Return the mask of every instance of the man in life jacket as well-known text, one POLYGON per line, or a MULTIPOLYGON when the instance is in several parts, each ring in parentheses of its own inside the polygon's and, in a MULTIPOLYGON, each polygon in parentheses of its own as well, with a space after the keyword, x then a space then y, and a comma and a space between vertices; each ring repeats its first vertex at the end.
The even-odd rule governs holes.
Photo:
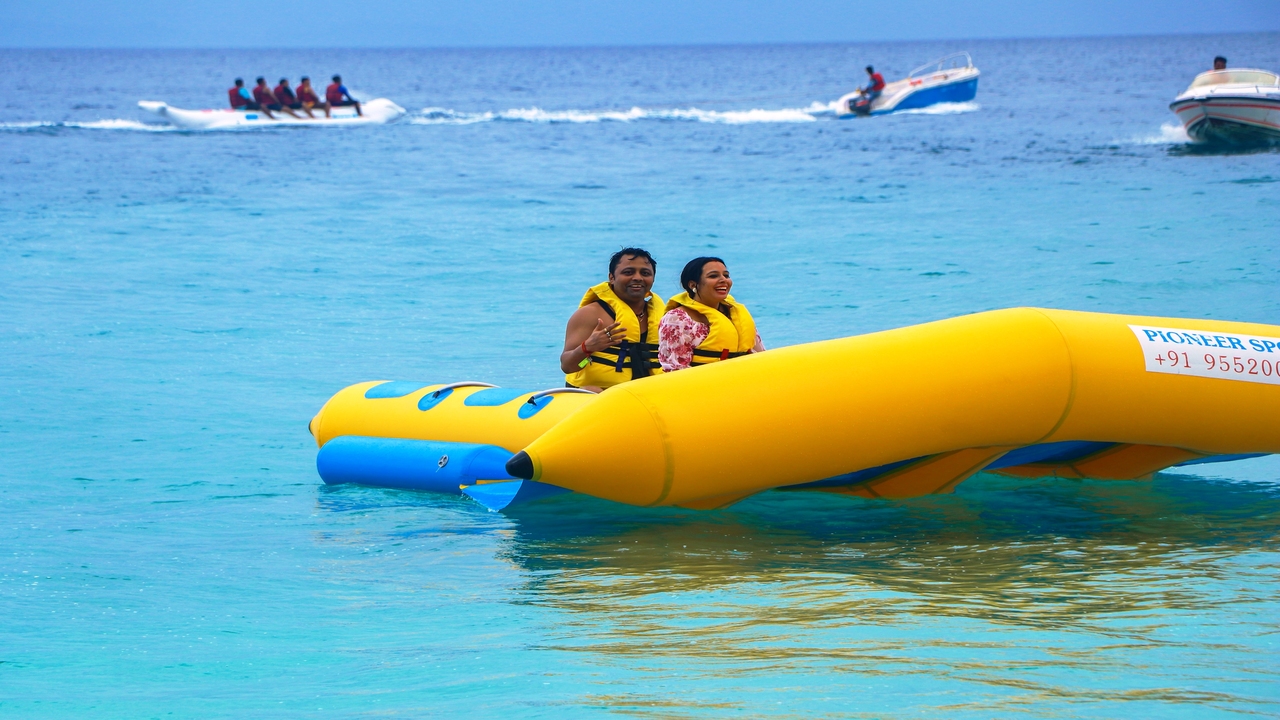
POLYGON ((599 391, 624 382, 662 372, 656 357, 659 324, 665 307, 662 299, 652 291, 657 264, 646 250, 628 247, 615 253, 610 257, 608 280, 589 288, 567 324, 564 349, 560 357, 561 370, 566 373, 567 386, 599 391))
POLYGON ((259 109, 271 119, 275 119, 271 111, 284 111, 297 118, 297 116, 293 111, 284 109, 282 105, 277 102, 274 95, 263 77, 256 78, 256 84, 252 91, 254 100, 259 105, 259 109))
POLYGON ((362 116, 362 111, 360 103, 353 98, 347 89, 342 83, 342 77, 335 74, 332 78, 332 84, 326 88, 326 101, 330 107, 341 107, 352 106, 356 109, 357 115, 362 116))
MULTIPOLYGON (((278 84, 272 91, 276 101, 286 112, 300 110, 304 109, 302 104, 289 86, 289 82, 287 78, 281 78, 278 84)), ((299 117, 296 113, 292 113, 295 117, 299 117)))
POLYGON ((855 105, 851 107, 851 111, 861 114, 870 114, 872 104, 881 94, 886 84, 881 74, 874 71, 873 66, 868 65, 865 69, 871 79, 867 86, 858 90, 862 98, 855 105))
POLYGON ((248 89, 244 87, 244 82, 242 78, 236 78, 234 82, 234 87, 228 90, 228 94, 231 107, 234 110, 244 109, 245 110, 262 110, 261 106, 254 100, 248 89))
POLYGON ((300 84, 298 88, 296 97, 309 117, 315 117, 312 111, 316 107, 323 110, 326 118, 330 117, 330 109, 328 103, 320 101, 311 85, 310 80, 308 76, 303 76, 300 80, 300 84))

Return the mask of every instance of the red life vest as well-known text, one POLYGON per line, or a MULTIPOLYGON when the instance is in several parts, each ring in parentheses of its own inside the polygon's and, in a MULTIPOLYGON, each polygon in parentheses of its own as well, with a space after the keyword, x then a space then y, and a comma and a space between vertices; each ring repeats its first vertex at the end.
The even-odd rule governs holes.
POLYGON ((337 83, 333 83, 326 88, 326 100, 332 105, 345 101, 340 89, 341 86, 337 83))
POLYGON ((261 105, 268 105, 275 104, 276 100, 269 90, 261 86, 255 86, 253 93, 255 101, 261 105))
POLYGON ((880 73, 876 72, 871 75, 873 84, 872 89, 873 92, 882 91, 886 85, 885 81, 880 73))
POLYGON ((318 99, 310 87, 300 86, 297 92, 297 100, 300 102, 318 103, 318 99))
POLYGON ((237 109, 246 106, 248 102, 239 92, 240 88, 234 87, 228 90, 230 104, 232 109, 237 109))
POLYGON ((278 85, 273 91, 276 101, 285 106, 291 105, 297 101, 292 91, 282 85, 278 85))

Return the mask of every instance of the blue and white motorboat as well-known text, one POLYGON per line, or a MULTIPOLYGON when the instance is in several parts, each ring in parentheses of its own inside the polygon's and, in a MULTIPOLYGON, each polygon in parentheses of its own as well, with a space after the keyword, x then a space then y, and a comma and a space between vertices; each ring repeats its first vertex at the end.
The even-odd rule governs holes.
POLYGON ((868 103, 860 90, 843 95, 837 102, 837 113, 841 118, 865 115, 881 115, 904 110, 924 108, 942 103, 959 103, 972 101, 976 95, 980 72, 973 64, 971 56, 965 51, 943 57, 914 69, 906 78, 886 84, 879 97, 868 103))

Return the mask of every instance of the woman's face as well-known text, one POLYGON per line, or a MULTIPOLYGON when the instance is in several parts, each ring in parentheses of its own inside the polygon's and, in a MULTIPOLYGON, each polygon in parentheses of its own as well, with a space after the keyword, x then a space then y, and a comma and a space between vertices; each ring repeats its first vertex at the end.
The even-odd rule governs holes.
POLYGON ((697 286, 696 299, 705 305, 716 307, 729 295, 733 284, 726 266, 719 262, 709 262, 703 267, 701 278, 697 286))

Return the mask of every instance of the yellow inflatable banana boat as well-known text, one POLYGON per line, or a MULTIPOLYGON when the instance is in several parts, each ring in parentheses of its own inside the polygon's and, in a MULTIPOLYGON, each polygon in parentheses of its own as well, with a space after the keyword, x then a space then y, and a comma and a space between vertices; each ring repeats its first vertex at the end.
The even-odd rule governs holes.
POLYGON ((795 346, 617 386, 537 439, 507 465, 514 475, 634 505, 720 506, 766 489, 797 485, 893 498, 945 491, 984 467, 1022 474, 1061 474, 1107 478, 1136 478, 1175 464, 1212 456, 1280 452, 1280 333, 1276 326, 1014 308, 855 337, 795 346))
POLYGON ((1232 322, 1141 317, 1024 308, 996 311, 872 334, 790 347, 625 383, 598 395, 553 395, 456 385, 442 401, 432 395, 447 386, 368 382, 340 392, 311 423, 321 450, 318 465, 325 481, 462 490, 494 508, 564 488, 628 504, 715 508, 770 488, 817 490, 873 497, 904 497, 948 491, 977 471, 1117 479, 1141 478, 1168 466, 1280 452, 1280 327, 1232 322), (456 470, 448 470, 450 443, 485 448, 456 450, 456 470), (444 479, 434 485, 421 479, 428 472, 444 479), (426 443, 407 450, 395 442, 426 443))

